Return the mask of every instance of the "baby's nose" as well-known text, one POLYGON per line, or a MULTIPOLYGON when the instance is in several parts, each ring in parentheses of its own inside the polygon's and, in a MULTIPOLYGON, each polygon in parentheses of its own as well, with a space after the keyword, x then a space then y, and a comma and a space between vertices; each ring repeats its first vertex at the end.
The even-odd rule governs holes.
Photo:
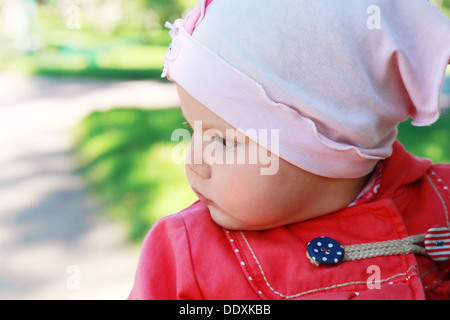
POLYGON ((209 164, 205 163, 204 159, 203 158, 203 148, 195 148, 193 143, 191 143, 191 147, 190 147, 187 155, 186 164, 186 169, 191 171, 199 176, 204 179, 207 179, 211 177, 211 168, 209 164))

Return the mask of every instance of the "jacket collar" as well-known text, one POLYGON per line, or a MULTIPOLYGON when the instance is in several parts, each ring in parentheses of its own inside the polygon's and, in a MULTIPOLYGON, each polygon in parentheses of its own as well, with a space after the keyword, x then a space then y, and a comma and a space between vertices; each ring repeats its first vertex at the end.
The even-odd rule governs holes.
POLYGON ((432 164, 432 160, 415 156, 406 151, 405 147, 398 141, 396 141, 393 146, 393 151, 392 156, 383 161, 383 177, 379 191, 375 199, 392 198, 397 190, 403 186, 414 182, 423 177, 430 168, 432 164))

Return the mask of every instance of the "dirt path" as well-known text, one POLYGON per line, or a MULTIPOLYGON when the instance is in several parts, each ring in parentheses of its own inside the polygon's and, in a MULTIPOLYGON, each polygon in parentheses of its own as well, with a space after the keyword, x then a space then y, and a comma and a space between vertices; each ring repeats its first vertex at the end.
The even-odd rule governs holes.
POLYGON ((125 299, 131 287, 139 251, 139 247, 131 247, 126 243, 124 227, 119 224, 109 221, 95 214, 100 205, 88 194, 81 178, 74 172, 75 164, 71 150, 70 128, 84 116, 92 111, 121 106, 161 107, 178 105, 174 85, 149 81, 101 82, 27 77, 0 73, 0 280, 0 299, 125 299))

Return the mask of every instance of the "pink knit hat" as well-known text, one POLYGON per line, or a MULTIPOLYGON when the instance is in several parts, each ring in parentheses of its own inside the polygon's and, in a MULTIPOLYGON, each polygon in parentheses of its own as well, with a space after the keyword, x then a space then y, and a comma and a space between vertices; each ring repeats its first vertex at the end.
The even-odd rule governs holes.
MULTIPOLYGON (((397 124, 411 116, 415 125, 422 126, 431 124, 439 118, 439 96, 446 68, 450 58, 450 20, 426 0, 323 0, 319 1, 297 0, 202 0, 184 21, 178 18, 170 27, 173 41, 166 56, 163 75, 176 82, 217 115, 242 132, 251 129, 279 129, 279 156, 304 170, 323 176, 338 178, 356 178, 368 174, 379 160, 389 157, 397 134, 397 124)), ((256 141, 274 152, 265 141, 256 141)))

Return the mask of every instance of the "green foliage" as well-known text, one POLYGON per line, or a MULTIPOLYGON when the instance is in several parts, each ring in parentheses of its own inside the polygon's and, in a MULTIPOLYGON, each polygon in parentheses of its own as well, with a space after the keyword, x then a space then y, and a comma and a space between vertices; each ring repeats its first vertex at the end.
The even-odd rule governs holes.
POLYGON ((101 11, 105 1, 97 0, 80 4, 80 29, 69 29, 71 19, 60 6, 60 2, 46 2, 38 7, 38 13, 33 23, 32 37, 39 44, 33 49, 24 50, 16 48, 16 40, 13 34, 8 32, 4 25, 0 24, 0 69, 42 75, 80 77, 140 79, 160 79, 164 61, 164 57, 171 40, 167 29, 161 28, 159 18, 165 19, 171 16, 170 11, 179 16, 184 9, 184 2, 172 1, 153 1, 142 0, 122 2, 120 9, 122 13, 120 19, 109 23, 101 22, 107 14, 101 11), (154 11, 160 11, 156 16, 154 11))
POLYGON ((173 148, 178 142, 171 142, 172 131, 183 126, 184 119, 179 108, 161 109, 148 109, 126 108, 92 113, 77 125, 74 131, 76 146, 75 150, 79 164, 79 169, 93 193, 105 204, 105 213, 112 217, 124 220, 129 227, 129 236, 132 241, 140 241, 145 235, 156 220, 165 215, 177 212, 189 205, 196 199, 187 182, 183 164, 175 164, 172 160, 171 155, 173 148))
POLYGON ((411 121, 402 122, 399 126, 399 133, 398 138, 405 146, 408 151, 418 156, 432 159, 435 162, 443 162, 450 163, 450 110, 448 109, 443 111, 441 117, 437 122, 430 126, 424 127, 416 127, 411 125, 411 121))
POLYGON ((130 43, 117 44, 110 47, 106 46, 102 46, 87 48, 54 47, 46 50, 26 55, 5 57, 0 60, 0 68, 12 70, 25 73, 33 73, 38 75, 51 76, 78 77, 108 79, 114 78, 119 79, 161 79, 160 77, 164 60, 164 55, 167 50, 167 46, 149 46, 137 43, 130 43))
POLYGON ((439 9, 444 12, 447 16, 450 16, 450 0, 442 0, 442 2, 440 6, 439 4, 439 9))
POLYGON ((181 17, 183 12, 185 9, 185 5, 184 1, 180 0, 163 0, 165 1, 157 0, 146 0, 147 6, 153 10, 155 10, 159 17, 159 21, 162 27, 166 21, 172 22, 176 19, 181 17))

